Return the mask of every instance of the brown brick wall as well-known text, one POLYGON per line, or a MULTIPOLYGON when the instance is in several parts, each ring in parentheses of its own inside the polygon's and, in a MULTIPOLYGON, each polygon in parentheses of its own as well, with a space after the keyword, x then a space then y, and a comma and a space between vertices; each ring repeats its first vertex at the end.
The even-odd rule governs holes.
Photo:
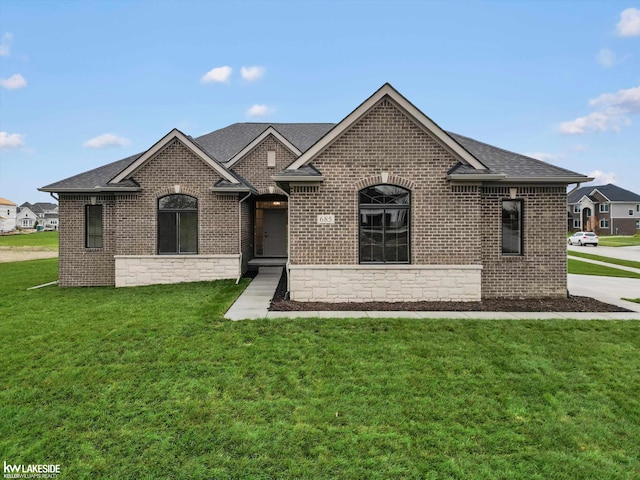
POLYGON ((238 195, 217 195, 210 190, 220 176, 179 141, 174 140, 135 173, 134 178, 143 189, 138 193, 115 196, 99 196, 97 203, 104 203, 104 245, 102 249, 84 249, 84 206, 90 203, 90 196, 60 195, 60 286, 115 285, 115 262, 112 255, 155 255, 157 251, 157 202, 159 197, 175 192, 175 185, 180 185, 180 192, 197 197, 199 209, 199 254, 238 254, 238 195))
POLYGON ((59 286, 65 287, 76 286, 102 286, 114 284, 114 264, 113 255, 115 250, 114 219, 115 203, 113 196, 96 196, 96 204, 103 204, 103 249, 85 249, 85 206, 91 204, 91 196, 60 194, 59 202, 59 286))
POLYGON ((157 199, 168 194, 176 193, 174 186, 179 184, 181 193, 191 195, 198 199, 199 223, 198 254, 227 254, 238 253, 238 206, 237 195, 217 195, 210 190, 221 176, 179 141, 174 140, 136 172, 133 177, 138 182, 142 189, 140 193, 124 197, 118 204, 116 210, 116 255, 155 255, 157 251, 157 199))
POLYGON ((484 298, 497 297, 562 297, 566 295, 567 282, 566 259, 566 193, 564 187, 527 187, 519 186, 516 198, 523 200, 523 226, 524 244, 522 256, 504 256, 501 252, 501 211, 503 199, 509 199, 509 187, 482 187, 482 262, 483 266, 482 279, 482 294, 484 298))
POLYGON ((297 158, 283 144, 272 135, 269 135, 255 148, 250 152, 241 160, 231 168, 249 182, 262 193, 271 186, 276 187, 275 182, 271 180, 271 176, 280 171, 285 169, 297 158), (267 167, 267 153, 270 149, 276 152, 276 168, 267 167))
POLYGON ((463 243, 461 239, 480 231, 480 195, 478 187, 472 186, 461 192, 454 192, 444 175, 458 162, 453 156, 405 115, 389 99, 384 99, 314 160, 313 164, 326 176, 317 193, 299 192, 293 187, 289 205, 291 218, 291 264, 358 264, 358 191, 366 186, 381 183, 381 172, 389 173, 389 182, 411 189, 411 264, 479 264, 481 260, 480 240, 463 243), (335 214, 335 225, 317 225, 318 214, 335 214))
POLYGON ((636 222, 638 221, 638 217, 633 217, 629 216, 628 218, 615 218, 611 221, 610 219, 610 226, 612 226, 614 234, 621 235, 634 235, 639 232, 636 226, 636 222))

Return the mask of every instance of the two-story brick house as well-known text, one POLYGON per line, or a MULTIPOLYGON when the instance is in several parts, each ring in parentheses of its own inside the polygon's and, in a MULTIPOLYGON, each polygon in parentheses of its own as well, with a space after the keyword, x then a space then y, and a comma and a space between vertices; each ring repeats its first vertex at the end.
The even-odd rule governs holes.
POLYGON ((60 286, 101 285, 123 286, 233 278, 241 275, 251 261, 279 259, 287 267, 289 292, 293 300, 351 301, 476 300, 485 297, 558 297, 566 295, 566 185, 591 180, 585 176, 443 130, 387 83, 337 124, 289 124, 237 123, 194 139, 174 129, 144 152, 41 188, 59 194, 60 232, 60 286))
POLYGON ((604 235, 633 235, 640 231, 640 195, 612 184, 607 185, 587 186, 575 189, 569 192, 567 200, 569 231, 592 231, 604 235))

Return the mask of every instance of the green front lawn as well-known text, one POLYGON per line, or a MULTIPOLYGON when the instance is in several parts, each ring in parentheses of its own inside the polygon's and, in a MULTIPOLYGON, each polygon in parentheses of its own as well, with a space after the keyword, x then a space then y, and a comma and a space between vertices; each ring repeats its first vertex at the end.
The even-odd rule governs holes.
POLYGON ((21 247, 25 246, 30 247, 42 247, 47 249, 56 250, 58 249, 58 231, 50 231, 44 232, 38 232, 27 234, 5 235, 0 236, 0 246, 21 247))
POLYGON ((588 275, 617 277, 628 278, 640 278, 640 274, 633 272, 596 264, 581 261, 576 259, 568 258, 568 273, 573 274, 588 275))
POLYGON ((612 264, 620 265, 640 269, 640 262, 609 257, 574 251, 569 249, 566 253, 570 256, 580 257, 604 262, 612 264))
POLYGON ((576 478, 632 479, 640 476, 640 386, 636 375, 640 367, 640 322, 594 321, 508 321, 363 319, 224 321, 220 316, 243 288, 230 281, 131 288, 25 289, 56 279, 55 259, 0 265, 0 457, 9 464, 60 463, 63 479, 128 478, 347 478, 525 478, 529 479, 576 478))
POLYGON ((640 235, 633 236, 599 236, 599 244, 602 246, 610 246, 614 247, 627 246, 636 246, 640 245, 640 235))

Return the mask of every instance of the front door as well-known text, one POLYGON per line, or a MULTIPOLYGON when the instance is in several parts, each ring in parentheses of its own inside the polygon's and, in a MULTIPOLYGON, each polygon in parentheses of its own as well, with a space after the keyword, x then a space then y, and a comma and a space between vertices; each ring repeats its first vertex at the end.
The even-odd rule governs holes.
POLYGON ((287 210, 281 209, 277 210, 273 209, 265 209, 263 212, 263 255, 269 257, 274 257, 287 256, 287 210))

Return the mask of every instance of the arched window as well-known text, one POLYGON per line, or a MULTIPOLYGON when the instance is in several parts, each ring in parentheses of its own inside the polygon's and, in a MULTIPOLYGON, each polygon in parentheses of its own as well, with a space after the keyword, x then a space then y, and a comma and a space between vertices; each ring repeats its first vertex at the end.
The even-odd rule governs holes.
POLYGON ((410 191, 394 185, 375 185, 359 191, 359 241, 360 263, 409 263, 410 259, 410 191))
POLYGON ((158 254, 196 254, 198 250, 198 202, 195 197, 179 194, 174 194, 159 198, 158 203, 158 254))

